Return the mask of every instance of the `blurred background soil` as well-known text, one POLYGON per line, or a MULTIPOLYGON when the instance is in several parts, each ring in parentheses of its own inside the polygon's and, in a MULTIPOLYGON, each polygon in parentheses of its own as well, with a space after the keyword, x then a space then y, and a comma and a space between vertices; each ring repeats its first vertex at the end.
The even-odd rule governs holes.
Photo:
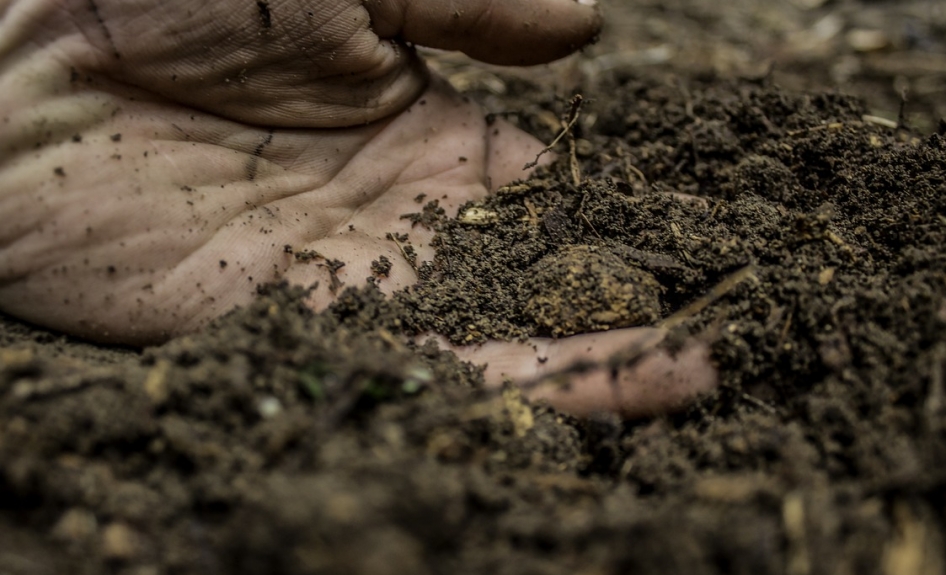
MULTIPOLYGON (((906 98, 905 120, 920 130, 930 132, 946 114, 946 5, 935 0, 876 1, 872 0, 738 0, 722 3, 700 0, 601 0, 607 14, 605 29, 598 44, 586 50, 582 57, 551 66, 556 79, 552 80, 546 68, 511 73, 555 83, 563 94, 577 85, 590 86, 607 71, 631 72, 681 79, 713 75, 725 78, 771 78, 776 84, 790 90, 839 90, 865 98, 872 113, 896 121, 906 98)), ((495 75, 482 65, 469 70, 467 59, 456 56, 436 58, 435 68, 444 71, 460 89, 479 87, 500 95, 508 91, 499 75, 508 77, 511 71, 495 69, 495 75)))
MULTIPOLYGON (((524 401, 516 391, 485 392, 478 371, 431 347, 415 349, 397 334, 437 322, 439 305, 487 316, 472 288, 457 306, 447 275, 389 301, 370 290, 347 291, 330 311, 316 316, 305 309, 300 291, 277 287, 200 333, 145 350, 95 347, 0 317, 0 575, 50 573, 525 574, 946 574, 946 256, 946 144, 941 137, 946 109, 946 4, 938 1, 608 1, 601 41, 576 58, 538 69, 512 70, 475 66, 455 55, 431 54, 432 67, 496 112, 550 140, 576 90, 588 100, 575 131, 585 182, 576 186, 563 163, 542 175, 521 194, 494 198, 482 205, 498 219, 492 228, 442 221, 442 250, 471 253, 477 242, 500 242, 520 232, 527 199, 544 223, 519 251, 537 259, 567 243, 566 254, 607 252, 600 261, 633 260, 672 291, 661 293, 663 314, 673 313, 750 263, 756 270, 728 288, 723 298, 683 325, 692 333, 711 333, 726 387, 684 413, 638 421, 603 416, 581 421, 524 401), (655 190, 705 195, 706 207, 679 202, 655 190), (551 227, 547 214, 582 215, 551 227)), ((507 313, 483 323, 480 335, 518 336, 549 328, 537 313, 534 323, 504 324, 507 313)), ((462 316, 441 327, 453 338, 470 324, 462 316)))

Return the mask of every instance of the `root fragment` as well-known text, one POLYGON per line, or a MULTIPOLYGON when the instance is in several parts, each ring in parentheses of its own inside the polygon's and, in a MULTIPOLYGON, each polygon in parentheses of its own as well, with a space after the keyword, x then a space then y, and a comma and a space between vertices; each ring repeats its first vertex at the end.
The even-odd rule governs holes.
MULTIPOLYGON (((572 170, 573 180, 575 177, 575 171, 578 165, 576 152, 571 131, 580 116, 580 111, 583 101, 583 96, 577 93, 571 100, 569 109, 561 121, 562 125, 562 131, 554 138, 552 142, 538 153, 533 161, 526 164, 522 170, 528 170, 537 166, 540 158, 547 153, 551 152, 556 145, 560 142, 563 137, 570 136, 572 139, 570 150, 572 158, 572 170)), ((580 181, 580 173, 577 181, 580 181)))
POLYGON ((749 278, 755 278, 754 266, 749 265, 730 275, 715 286, 705 295, 695 300, 685 307, 679 310, 658 324, 659 327, 669 330, 678 326, 688 319, 698 314, 714 302, 732 290, 743 281, 749 278))

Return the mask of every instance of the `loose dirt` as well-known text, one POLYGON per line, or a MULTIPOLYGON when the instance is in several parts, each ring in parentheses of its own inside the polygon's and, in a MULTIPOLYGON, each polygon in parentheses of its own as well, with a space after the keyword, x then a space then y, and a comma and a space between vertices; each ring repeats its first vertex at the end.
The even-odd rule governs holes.
MULTIPOLYGON (((315 315, 303 305, 304 291, 278 286, 199 333, 142 351, 95 347, 4 319, 0 323, 0 574, 326 573, 693 574, 944 573, 946 495, 946 124, 937 124, 935 96, 916 105, 923 122, 878 121, 886 95, 782 87, 775 74, 744 76, 675 62, 669 71, 628 64, 605 66, 593 51, 568 94, 539 77, 468 70, 468 91, 549 142, 555 137, 574 91, 587 99, 556 163, 447 219, 431 203, 414 220, 438 230, 436 259, 420 270, 424 281, 386 300, 371 286, 345 290, 331 310, 315 315), (683 413, 635 422, 604 416, 580 421, 524 399, 514 390, 486 391, 479 371, 430 345, 416 347, 403 337, 433 329, 458 344, 656 324, 710 342, 724 385, 683 413)), ((666 18, 685 28, 697 13, 728 20, 724 9, 683 2, 666 18)), ((800 13, 798 22, 848 14, 848 2, 800 13)), ((897 4, 863 4, 896 15, 897 4)), ((654 24, 658 8, 641 3, 654 24)))

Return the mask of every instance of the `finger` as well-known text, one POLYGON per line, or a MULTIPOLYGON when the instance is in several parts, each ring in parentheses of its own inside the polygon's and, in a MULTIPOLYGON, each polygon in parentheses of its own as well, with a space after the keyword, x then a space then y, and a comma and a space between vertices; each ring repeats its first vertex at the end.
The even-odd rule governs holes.
POLYGON ((654 347, 665 336, 663 331, 650 328, 633 328, 614 331, 579 335, 559 340, 533 338, 525 342, 491 342, 475 347, 449 346, 461 359, 478 364, 487 364, 484 374, 487 385, 497 386, 508 380, 525 385, 525 394, 532 400, 546 400, 558 409, 579 416, 586 416, 598 412, 616 412, 628 417, 640 417, 679 409, 699 395, 716 388, 717 375, 709 360, 709 350, 705 343, 693 341, 675 354, 654 347), (643 359, 614 373, 605 366, 570 375, 565 379, 553 376, 578 362, 604 362, 615 354, 636 348, 646 352, 643 359))
MULTIPOLYGON (((96 78, 96 88, 101 90, 99 75, 111 78, 185 105, 229 119, 261 127, 306 128, 336 128, 362 125, 398 114, 418 98, 428 83, 428 71, 420 58, 400 41, 382 40, 371 30, 371 20, 360 0, 310 0, 226 1, 203 3, 198 10, 192 0, 98 0, 93 4, 76 1, 74 10, 54 10, 55 2, 28 2, 24 4, 49 4, 48 13, 34 28, 55 30, 62 28, 91 45, 93 50, 76 48, 83 43, 70 41, 66 54, 51 53, 64 67, 68 79, 70 66, 96 78)), ((0 51, 6 42, 0 36, 0 51)), ((78 81, 70 89, 85 85, 78 81)))
POLYGON ((464 2, 445 0, 371 0, 364 3, 371 16, 374 31, 382 38, 394 38, 434 48, 461 51, 481 61, 504 65, 531 65, 548 62, 568 55, 591 41, 599 31, 601 23, 600 15, 590 0, 471 0, 464 2))
POLYGON ((531 390, 527 394, 531 400, 543 399, 567 412, 582 416, 605 412, 616 412, 628 418, 645 417, 678 410, 684 407, 699 395, 710 391, 716 387, 717 376, 710 363, 708 346, 701 342, 690 342, 684 349, 672 354, 662 349, 656 349, 648 353, 639 361, 614 373, 609 369, 602 368, 574 375, 564 386, 560 382, 550 381, 531 390))

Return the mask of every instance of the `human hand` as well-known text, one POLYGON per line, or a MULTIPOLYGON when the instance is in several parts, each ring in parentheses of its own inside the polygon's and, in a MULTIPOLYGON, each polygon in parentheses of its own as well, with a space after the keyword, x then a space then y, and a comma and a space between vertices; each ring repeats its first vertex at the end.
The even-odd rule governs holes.
MULTIPOLYGON (((191 331, 254 296, 257 284, 283 279, 301 285, 320 284, 309 299, 316 310, 333 301, 332 276, 351 286, 371 275, 370 263, 383 255, 396 264, 380 286, 388 292, 412 284, 417 278, 386 234, 407 233, 421 260, 431 258, 430 231, 414 228, 399 216, 416 210, 415 197, 424 193, 453 215, 462 203, 484 197, 489 189, 522 176, 521 167, 542 144, 501 121, 488 127, 479 108, 436 80, 429 84, 423 65, 405 41, 462 51, 495 63, 528 64, 556 58, 585 43, 597 30, 595 10, 568 0, 470 1, 454 13, 446 1, 349 0, 192 3, 184 0, 8 0, 0 3, 0 210, 6 222, 0 230, 0 310, 38 325, 105 342, 146 344, 191 331), (296 259, 286 246, 346 263, 336 271, 296 259)), ((560 407, 580 414, 607 408, 633 414, 662 410, 716 384, 705 347, 695 344, 676 360, 659 354, 619 377, 620 399, 602 389, 615 390, 605 369, 586 375, 567 391, 534 390, 560 407)), ((622 330, 534 344, 546 346, 553 359, 543 366, 532 347, 494 342, 474 349, 458 348, 461 357, 490 364, 488 380, 495 384, 507 377, 521 381, 576 359, 603 359, 612 351, 654 335, 652 331, 622 330)))

